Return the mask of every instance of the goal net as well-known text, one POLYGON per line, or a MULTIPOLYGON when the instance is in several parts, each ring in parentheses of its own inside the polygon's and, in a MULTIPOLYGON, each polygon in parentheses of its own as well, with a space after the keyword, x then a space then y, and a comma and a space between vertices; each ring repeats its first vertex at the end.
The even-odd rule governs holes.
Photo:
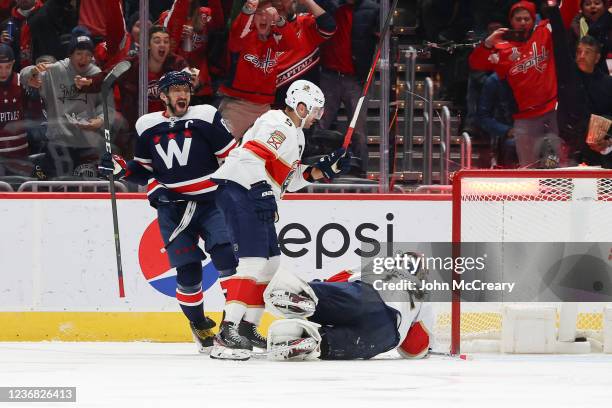
MULTIPOLYGON (((487 261, 487 273, 494 275, 494 279, 505 280, 512 278, 536 282, 526 286, 539 291, 548 277, 551 282, 562 276, 570 276, 578 287, 564 289, 571 299, 577 298, 578 313, 574 320, 578 335, 596 338, 602 329, 603 296, 611 290, 610 281, 605 278, 612 264, 612 171, 576 168, 551 170, 473 170, 458 172, 453 181, 453 213, 452 236, 454 243, 481 243, 494 246, 488 253, 495 253, 487 261)), ((485 340, 499 340, 502 327, 501 308, 511 302, 528 302, 533 296, 509 298, 506 293, 493 298, 464 296, 454 289, 451 307, 436 307, 435 335, 439 345, 448 343, 453 351, 495 351, 496 344, 485 340)), ((560 311, 565 300, 560 298, 557 302, 552 302, 560 311)), ((459 251, 462 245, 456 245, 455 251, 459 251)), ((453 279, 463 279, 458 274, 453 279)))

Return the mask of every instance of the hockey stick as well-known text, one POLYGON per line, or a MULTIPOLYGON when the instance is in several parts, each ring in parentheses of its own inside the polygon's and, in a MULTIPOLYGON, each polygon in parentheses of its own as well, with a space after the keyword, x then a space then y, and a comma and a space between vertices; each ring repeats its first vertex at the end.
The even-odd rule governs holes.
POLYGON ((342 147, 346 149, 350 143, 363 103, 366 97, 373 78, 380 55, 383 42, 389 30, 391 21, 398 2, 398 0, 394 0, 385 22, 383 29, 380 34, 380 38, 377 45, 375 55, 369 71, 365 85, 352 117, 350 124, 344 139, 342 147))
MULTIPOLYGON (((107 152, 112 154, 110 131, 110 125, 107 98, 114 82, 131 67, 131 63, 127 61, 122 61, 115 66, 105 78, 102 83, 101 92, 103 100, 104 131, 105 139, 105 147, 107 152)), ((125 297, 125 293, 123 279, 119 230, 118 221, 115 186, 113 172, 109 176, 114 235, 114 239, 116 256, 118 278, 119 290, 119 298, 125 297)))
POLYGON ((459 359, 464 360, 471 360, 474 358, 470 355, 466 354, 454 354, 447 352, 438 352, 430 350, 427 354, 427 356, 446 357, 459 359))

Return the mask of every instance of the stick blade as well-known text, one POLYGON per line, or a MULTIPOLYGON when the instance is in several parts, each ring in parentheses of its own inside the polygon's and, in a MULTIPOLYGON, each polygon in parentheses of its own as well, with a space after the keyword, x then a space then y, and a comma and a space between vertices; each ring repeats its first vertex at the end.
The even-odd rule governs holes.
POLYGON ((102 87, 103 92, 108 90, 116 80, 126 72, 131 67, 131 63, 127 60, 123 60, 114 66, 112 70, 108 73, 103 82, 102 87))

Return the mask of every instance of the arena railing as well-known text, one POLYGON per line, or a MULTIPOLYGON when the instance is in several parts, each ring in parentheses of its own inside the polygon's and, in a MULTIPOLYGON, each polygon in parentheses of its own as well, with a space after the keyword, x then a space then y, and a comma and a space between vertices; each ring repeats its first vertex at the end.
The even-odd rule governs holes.
POLYGON ((6 183, 7 182, 0 181, 0 191, 5 192, 14 192, 14 191, 10 184, 6 183))
MULTIPOLYGON (((90 181, 29 181, 24 183, 18 188, 18 192, 109 192, 109 181, 97 180, 92 180, 90 181)), ((126 185, 117 181, 114 183, 117 191, 127 193, 128 191, 126 185)))

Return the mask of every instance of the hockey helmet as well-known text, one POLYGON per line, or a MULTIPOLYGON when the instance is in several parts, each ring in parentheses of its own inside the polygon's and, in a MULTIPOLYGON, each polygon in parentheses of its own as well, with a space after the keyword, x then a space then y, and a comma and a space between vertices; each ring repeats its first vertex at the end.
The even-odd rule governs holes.
POLYGON ((160 79, 158 83, 158 87, 160 92, 167 93, 171 86, 180 86, 185 85, 189 86, 190 91, 192 91, 191 77, 188 73, 181 71, 170 71, 163 75, 160 79))
POLYGON ((325 98, 323 93, 319 87, 311 82, 306 80, 297 80, 291 84, 287 92, 285 101, 286 105, 296 111, 299 103, 303 103, 306 107, 310 116, 313 116, 317 120, 321 119, 324 110, 325 98))

